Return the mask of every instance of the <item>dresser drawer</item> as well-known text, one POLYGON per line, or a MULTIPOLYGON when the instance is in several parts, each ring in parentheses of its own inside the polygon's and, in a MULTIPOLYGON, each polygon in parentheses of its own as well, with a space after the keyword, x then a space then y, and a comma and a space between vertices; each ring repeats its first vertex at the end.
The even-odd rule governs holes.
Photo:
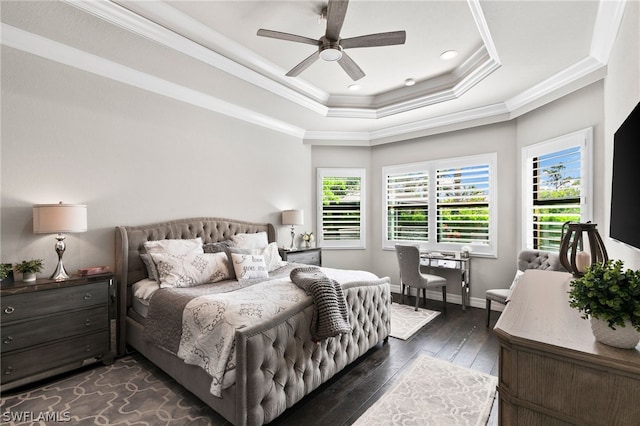
POLYGON ((2 326, 0 349, 2 353, 48 342, 85 333, 95 332, 107 329, 109 321, 108 307, 105 305, 71 313, 30 320, 21 321, 2 326))
POLYGON ((285 256, 282 257, 288 262, 297 263, 312 265, 321 266, 321 251, 318 249, 312 249, 310 250, 295 251, 289 252, 285 252, 285 256))
POLYGON ((37 297, 34 297, 34 293, 28 293, 3 296, 0 301, 1 307, 1 316, 3 324, 9 321, 31 318, 42 315, 99 305, 106 305, 108 301, 109 286, 107 281, 56 289, 37 292, 37 297))
POLYGON ((76 367, 82 366, 83 361, 101 355, 107 354, 109 350, 109 330, 92 334, 59 341, 48 345, 37 346, 26 350, 12 352, 2 358, 2 373, 0 378, 2 385, 22 378, 66 365, 72 365, 76 367))

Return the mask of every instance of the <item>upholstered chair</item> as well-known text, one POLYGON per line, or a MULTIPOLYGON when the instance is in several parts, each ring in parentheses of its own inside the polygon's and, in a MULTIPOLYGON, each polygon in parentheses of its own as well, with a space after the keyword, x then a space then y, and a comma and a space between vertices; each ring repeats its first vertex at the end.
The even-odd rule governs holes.
POLYGON ((544 251, 534 250, 523 250, 518 254, 517 261, 517 270, 514 279, 509 288, 491 289, 486 291, 486 299, 487 321, 486 326, 489 327, 491 312, 491 303, 494 301, 506 305, 508 302, 512 291, 515 287, 524 271, 528 269, 534 269, 556 271, 565 271, 561 264, 557 254, 544 251))
POLYGON ((420 289, 423 289, 423 299, 426 299, 426 288, 442 288, 443 312, 446 312, 446 286, 447 282, 445 278, 438 276, 429 274, 425 274, 420 271, 420 256, 418 246, 402 244, 397 244, 395 247, 399 265, 402 294, 402 303, 404 300, 405 289, 407 287, 410 295, 410 287, 416 288, 416 299, 415 310, 418 311, 420 295, 420 289))

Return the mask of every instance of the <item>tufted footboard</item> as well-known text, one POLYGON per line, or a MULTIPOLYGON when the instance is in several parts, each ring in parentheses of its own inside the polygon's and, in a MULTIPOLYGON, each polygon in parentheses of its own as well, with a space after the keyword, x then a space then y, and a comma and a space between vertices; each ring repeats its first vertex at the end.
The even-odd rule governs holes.
POLYGON ((390 317, 389 313, 391 301, 389 279, 385 278, 371 283, 351 283, 345 286, 344 292, 350 311, 351 333, 324 340, 318 344, 311 342, 310 326, 313 305, 307 306, 303 311, 285 312, 267 323, 239 330, 236 334, 236 425, 258 425, 272 421, 283 412, 380 342, 387 339, 390 331, 390 317))

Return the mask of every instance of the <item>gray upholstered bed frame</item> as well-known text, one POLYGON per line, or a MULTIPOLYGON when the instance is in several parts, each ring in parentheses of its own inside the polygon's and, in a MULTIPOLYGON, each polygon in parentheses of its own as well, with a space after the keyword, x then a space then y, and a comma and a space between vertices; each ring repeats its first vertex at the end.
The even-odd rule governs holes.
POLYGON ((211 378, 200 368, 186 364, 174 355, 147 342, 143 337, 143 325, 128 315, 131 304, 131 285, 147 276, 139 255, 143 243, 150 240, 202 238, 205 243, 226 240, 238 233, 267 232, 269 241, 277 241, 274 225, 267 223, 254 223, 218 218, 206 217, 171 221, 141 226, 116 227, 116 274, 119 290, 118 325, 118 354, 123 355, 127 344, 134 348, 235 425, 255 425, 268 423, 374 346, 387 339, 390 331, 390 307, 391 299, 389 281, 385 278, 372 283, 352 283, 345 286, 344 291, 350 310, 352 333, 325 340, 319 344, 312 343, 309 330, 313 307, 310 301, 302 310, 287 310, 265 323, 236 331, 236 383, 223 391, 221 399, 209 393, 211 378))

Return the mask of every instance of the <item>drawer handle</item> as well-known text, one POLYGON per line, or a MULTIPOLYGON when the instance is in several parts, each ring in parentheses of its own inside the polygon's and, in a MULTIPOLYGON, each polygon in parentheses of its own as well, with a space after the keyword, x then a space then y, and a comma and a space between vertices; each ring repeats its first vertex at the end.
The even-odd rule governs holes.
POLYGON ((91 345, 86 345, 85 350, 85 352, 90 352, 91 350, 91 345))
POLYGON ((91 321, 90 319, 86 319, 84 325, 86 326, 90 326, 92 322, 91 321))
POLYGON ((10 375, 12 373, 13 369, 10 365, 9 367, 8 367, 4 370, 4 374, 6 375, 10 375))
POLYGON ((85 300, 90 300, 92 297, 93 296, 89 293, 88 293, 82 298, 85 300))
POLYGON ((4 338, 3 343, 6 344, 10 344, 14 339, 10 336, 8 336, 4 338))
POLYGON ((5 314, 11 314, 16 310, 11 306, 9 306, 5 308, 4 311, 5 314))

